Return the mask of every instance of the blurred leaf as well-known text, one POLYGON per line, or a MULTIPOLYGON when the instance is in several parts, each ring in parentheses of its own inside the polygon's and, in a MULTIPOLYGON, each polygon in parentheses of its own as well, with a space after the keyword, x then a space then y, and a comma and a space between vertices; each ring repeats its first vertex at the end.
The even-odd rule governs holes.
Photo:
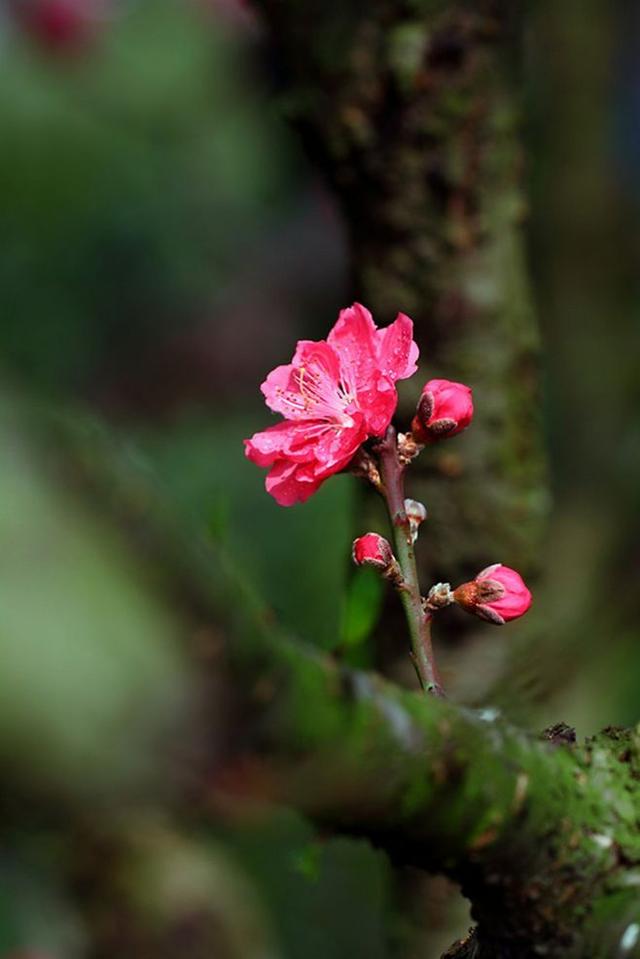
POLYGON ((36 837, 44 843, 32 851, 27 844, 18 843, 7 856, 7 846, 0 872, 0 955, 43 956, 62 956, 66 959, 80 959, 86 953, 86 930, 80 916, 68 900, 59 873, 60 861, 51 861, 42 834, 36 837))
POLYGON ((15 899, 6 887, 4 883, 0 883, 0 955, 23 944, 20 938, 17 925, 16 906, 15 899))
POLYGON ((341 630, 343 646, 350 647, 360 645, 369 637, 379 618, 384 594, 384 582, 375 570, 363 567, 357 569, 351 579, 344 603, 341 630))
POLYGON ((143 580, 136 563, 115 532, 82 509, 51 474, 52 462, 26 439, 29 431, 25 421, 3 394, 0 417, 0 659, 0 753, 5 769, 17 773, 21 780, 69 795, 107 795, 163 778, 168 755, 156 745, 180 724, 190 687, 186 663, 179 653, 183 625, 176 622, 143 580))
POLYGON ((301 848, 297 857, 295 857, 295 868, 308 880, 315 880, 319 878, 321 854, 320 845, 317 843, 310 843, 301 848))
POLYGON ((336 838, 320 841, 314 835, 313 828, 295 813, 279 809, 259 823, 246 823, 226 837, 242 863, 256 879, 271 913, 287 959, 381 959, 390 954, 390 944, 396 932, 392 908, 390 867, 387 858, 365 841, 346 838, 336 838))
POLYGON ((340 643, 340 613, 349 565, 353 502, 353 479, 346 476, 332 478, 308 503, 290 508, 280 508, 264 490, 264 472, 245 459, 241 440, 259 426, 259 420, 236 416, 225 420, 190 419, 174 425, 171 429, 138 431, 138 440, 184 521, 199 536, 209 530, 228 547, 240 574, 247 577, 284 625, 301 637, 326 649, 335 648, 340 643))

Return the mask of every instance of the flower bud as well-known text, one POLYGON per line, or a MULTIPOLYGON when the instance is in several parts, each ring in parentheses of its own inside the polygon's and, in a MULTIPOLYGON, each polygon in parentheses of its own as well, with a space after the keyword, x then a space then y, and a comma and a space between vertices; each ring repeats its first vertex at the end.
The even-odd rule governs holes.
POLYGON ((417 540, 420 524, 427 519, 427 511, 425 506, 421 503, 412 499, 407 498, 404 502, 405 510, 409 524, 412 544, 417 540))
POLYGON ((531 594, 518 572, 501 564, 494 564, 481 571, 473 581, 463 584, 454 590, 453 595, 455 602, 467 611, 495 624, 501 625, 522 615, 529 609, 532 601, 531 594))
POLYGON ((354 540, 352 551, 352 557, 355 565, 370 565, 382 570, 385 570, 395 561, 390 543, 383 537, 376 533, 368 533, 354 540))
POLYGON ((437 583, 432 587, 423 603, 425 611, 433 612, 450 605, 454 602, 454 596, 451 590, 449 583, 437 583))
POLYGON ((442 379, 432 379, 425 384, 412 423, 412 434, 419 443, 426 444, 457 434, 468 427, 473 416, 472 390, 464 384, 442 379))
POLYGON ((399 591, 403 591, 407 589, 400 566, 393 553, 389 542, 383 537, 376 533, 368 533, 354 541, 352 549, 352 557, 355 564, 359 566, 366 565, 373 567, 399 591))

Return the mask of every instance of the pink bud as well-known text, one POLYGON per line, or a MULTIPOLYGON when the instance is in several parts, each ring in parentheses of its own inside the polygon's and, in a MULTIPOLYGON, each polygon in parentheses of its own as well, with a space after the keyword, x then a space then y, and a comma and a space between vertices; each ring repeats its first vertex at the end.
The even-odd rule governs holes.
POLYGON ((352 557, 355 565, 370 565, 385 570, 394 562, 394 556, 389 542, 379 534, 370 532, 354 541, 352 549, 352 557))
POLYGON ((494 564, 481 571, 474 580, 457 587, 453 594, 455 601, 466 610, 492 623, 501 625, 522 615, 531 607, 532 595, 518 572, 501 564, 494 564))
POLYGON ((30 0, 17 6, 18 15, 25 28, 36 41, 53 52, 66 53, 75 53, 85 48, 98 33, 100 21, 106 12, 107 0, 30 0))
POLYGON ((428 443, 457 434, 468 427, 473 416, 472 390, 463 384, 443 379, 434 379, 427 382, 423 389, 412 424, 412 434, 419 443, 428 443))

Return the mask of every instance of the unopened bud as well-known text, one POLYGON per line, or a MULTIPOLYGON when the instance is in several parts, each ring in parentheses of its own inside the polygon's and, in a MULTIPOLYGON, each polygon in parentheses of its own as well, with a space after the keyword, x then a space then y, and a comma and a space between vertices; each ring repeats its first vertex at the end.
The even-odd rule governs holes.
POLYGON ((449 583, 438 583, 431 588, 424 603, 425 609, 432 612, 450 605, 454 602, 454 597, 449 583))
POLYGON ((392 551, 391 546, 385 538, 376 533, 367 533, 353 542, 352 551, 352 557, 355 564, 359 566, 367 565, 375 568, 398 589, 404 589, 405 585, 400 567, 392 551))
POLYGON ((518 572, 501 564, 494 564, 481 571, 473 581, 462 584, 453 591, 454 601, 468 612, 472 613, 494 624, 501 625, 523 615, 530 607, 532 600, 531 593, 518 572))
POLYGON ((416 542, 418 535, 420 524, 426 520, 427 516, 427 511, 425 506, 421 503, 412 499, 405 499, 404 503, 406 515, 408 520, 412 543, 416 542))
POLYGON ((390 565, 394 558, 391 546, 385 538, 376 533, 368 533, 354 540, 352 550, 352 556, 353 560, 356 565, 371 565, 380 569, 384 569, 390 565))
POLYGON ((435 379, 427 382, 423 389, 412 424, 412 433, 416 441, 423 444, 430 443, 456 434, 467 428, 473 417, 472 389, 463 384, 442 379, 435 379))

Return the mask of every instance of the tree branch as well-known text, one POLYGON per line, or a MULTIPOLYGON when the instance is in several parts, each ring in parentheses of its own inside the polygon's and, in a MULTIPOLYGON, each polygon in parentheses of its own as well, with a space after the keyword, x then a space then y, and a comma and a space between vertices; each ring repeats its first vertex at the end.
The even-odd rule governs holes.
POLYGON ((234 704, 229 731, 234 747, 220 766, 200 770, 201 808, 210 808, 212 777, 215 797, 225 802, 242 800, 237 790, 229 797, 229 784, 243 779, 232 774, 250 760, 259 773, 263 798, 290 804, 332 827, 369 836, 399 861, 446 873, 461 882, 479 928, 458 954, 480 957, 583 957, 640 956, 640 941, 621 952, 620 943, 632 943, 640 879, 640 841, 636 824, 640 810, 640 731, 609 730, 579 748, 563 728, 552 729, 544 741, 516 730, 490 710, 476 712, 398 688, 378 677, 349 671, 280 634, 269 625, 259 604, 254 603, 223 552, 209 545, 185 543, 167 525, 167 508, 149 491, 145 515, 139 513, 139 483, 132 505, 126 491, 131 464, 121 470, 116 445, 92 446, 86 456, 86 436, 73 436, 63 423, 55 449, 66 454, 66 478, 112 513, 140 564, 150 566, 160 593, 190 615, 199 627, 218 629, 223 612, 232 631, 216 668, 224 671, 234 704), (229 605, 227 598, 241 591, 241 602, 229 605))
POLYGON ((343 672, 292 647, 275 650, 260 679, 273 691, 273 703, 263 714, 261 748, 269 757, 275 799, 293 804, 319 820, 354 833, 365 833, 399 860, 446 874, 461 882, 477 923, 476 955, 490 957, 578 956, 593 959, 613 956, 626 929, 637 918, 637 884, 640 880, 640 846, 636 825, 640 801, 640 738, 637 731, 608 730, 582 747, 558 746, 527 736, 496 718, 490 711, 478 713, 395 689, 376 677, 343 672))

